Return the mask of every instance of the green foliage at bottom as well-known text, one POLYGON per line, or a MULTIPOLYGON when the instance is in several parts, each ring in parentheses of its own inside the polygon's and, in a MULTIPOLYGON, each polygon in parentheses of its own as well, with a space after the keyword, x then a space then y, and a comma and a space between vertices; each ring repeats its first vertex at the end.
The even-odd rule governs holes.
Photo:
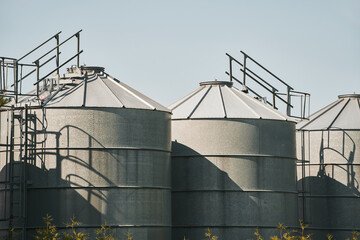
MULTIPOLYGON (((54 219, 49 215, 47 214, 43 219, 45 226, 42 228, 36 230, 35 240, 86 240, 90 239, 90 235, 88 233, 84 233, 78 230, 78 227, 82 224, 76 220, 75 216, 72 217, 69 222, 65 224, 68 231, 63 232, 59 233, 57 228, 53 223, 54 219)), ((299 230, 290 230, 283 224, 279 223, 277 227, 278 235, 270 236, 270 240, 311 240, 312 234, 307 234, 305 230, 309 227, 300 219, 299 224, 300 225, 299 230)), ((133 234, 129 231, 125 234, 126 238, 124 239, 117 239, 113 230, 105 223, 101 227, 95 231, 96 236, 95 239, 98 240, 135 240, 133 234)), ((206 239, 198 239, 201 240, 220 240, 220 238, 212 233, 211 229, 207 228, 204 235, 206 239)), ((14 236, 19 233, 13 228, 9 228, 9 233, 5 240, 12 240, 19 238, 14 236)), ((360 233, 357 231, 353 231, 351 237, 344 240, 360 240, 360 233)), ((255 240, 265 240, 261 234, 260 230, 257 227, 254 233, 255 240)), ((327 233, 326 240, 336 240, 333 235, 327 233)), ((191 240, 184 236, 184 240, 191 240)))

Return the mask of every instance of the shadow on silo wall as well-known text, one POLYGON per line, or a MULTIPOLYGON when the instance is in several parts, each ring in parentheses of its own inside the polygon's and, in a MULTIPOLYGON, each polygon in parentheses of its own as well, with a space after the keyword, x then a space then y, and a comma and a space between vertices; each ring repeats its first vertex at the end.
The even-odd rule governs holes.
MULTIPOLYGON (((38 134, 45 138, 39 140, 36 157, 29 162, 33 164, 27 164, 27 173, 29 181, 27 187, 27 234, 29 238, 33 238, 36 229, 44 226, 42 218, 49 213, 54 219, 54 223, 61 232, 65 229, 65 223, 69 222, 71 217, 75 216, 78 221, 82 222, 81 229, 95 236, 94 231, 106 222, 113 227, 117 237, 123 238, 128 230, 138 239, 170 239, 170 212, 166 209, 170 209, 170 186, 162 186, 163 181, 167 181, 170 176, 162 173, 158 178, 153 177, 154 172, 162 172, 167 169, 170 173, 169 153, 143 150, 108 149, 89 133, 76 126, 67 125, 58 131, 44 131, 38 134), (69 135, 69 129, 76 129, 77 134, 82 134, 88 140, 89 146, 78 148, 60 148, 60 142, 68 146, 70 141, 74 141, 69 135), (47 148, 43 145, 48 139, 49 135, 55 136, 56 142, 54 148, 47 148), (91 150, 93 141, 101 146, 91 150), (142 174, 144 170, 149 174, 142 174), (61 133, 66 130, 67 134, 61 133), (143 186, 146 181, 147 186, 143 186)), ((3 236, 7 231, 9 222, 2 222, 3 236)), ((8 166, 2 166, 0 174, 2 180, 8 166)), ((9 216, 9 191, 7 197, 6 215, 9 216)), ((1 191, 0 202, 4 203, 4 197, 5 191, 1 191)), ((13 222, 18 229, 22 226, 21 222, 13 222)), ((19 197, 17 189, 14 193, 14 199, 19 197)), ((0 208, 0 215, 4 215, 4 208, 0 208)), ((14 215, 20 212, 14 208, 14 215)))
MULTIPOLYGON (((356 150, 356 146, 360 139, 357 131, 353 131, 338 129, 333 129, 329 131, 323 131, 305 132, 307 140, 311 141, 310 149, 306 150, 310 156, 310 165, 306 164, 303 166, 306 176, 298 181, 298 189, 302 192, 299 196, 299 213, 309 225, 309 232, 313 233, 315 239, 325 238, 327 234, 332 234, 337 239, 345 239, 351 237, 352 231, 356 230, 360 231, 360 204, 359 179, 358 174, 360 173, 359 158, 356 150)), ((298 166, 299 171, 302 166, 298 166)))
MULTIPOLYGON (((265 239, 277 234, 276 225, 280 222, 292 227, 297 227, 297 218, 293 219, 297 211, 297 192, 288 193, 278 192, 280 189, 268 189, 272 185, 287 174, 278 175, 270 174, 272 168, 276 168, 275 160, 262 157, 216 156, 204 156, 190 148, 178 142, 173 142, 173 150, 186 152, 188 156, 172 156, 172 222, 173 226, 172 235, 173 240, 186 238, 193 239, 203 239, 207 227, 211 227, 213 234, 218 236, 222 239, 231 239, 235 237, 241 239, 252 239, 257 226, 265 239), (241 184, 247 187, 242 189, 241 184)), ((294 189, 295 177, 295 168, 294 173, 290 174, 294 189)))

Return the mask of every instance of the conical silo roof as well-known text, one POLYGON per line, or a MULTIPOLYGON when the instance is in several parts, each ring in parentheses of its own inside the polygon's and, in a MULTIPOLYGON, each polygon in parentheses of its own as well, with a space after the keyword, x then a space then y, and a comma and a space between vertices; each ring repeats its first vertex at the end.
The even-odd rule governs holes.
MULTIPOLYGON (((137 109, 156 110, 170 112, 167 108, 158 103, 104 72, 104 68, 100 67, 91 67, 87 66, 80 69, 71 69, 67 74, 63 74, 61 77, 59 86, 54 86, 52 90, 46 90, 41 93, 39 97, 42 100, 39 100, 35 97, 24 97, 19 100, 18 105, 22 105, 27 104, 31 106, 35 106, 40 105, 53 108, 70 107, 97 107, 126 108, 137 109)), ((35 95, 35 90, 30 93, 35 95)), ((10 102, 8 105, 14 104, 10 102)))
POLYGON ((222 81, 210 81, 208 82, 201 82, 199 88, 172 104, 168 107, 173 113, 172 119, 193 119, 216 118, 256 119, 285 120, 294 121, 261 101, 250 96, 234 87, 232 82, 222 81))
POLYGON ((306 131, 319 130, 339 129, 348 130, 360 130, 360 94, 347 94, 345 95, 339 95, 338 100, 321 109, 310 116, 308 120, 304 120, 297 124, 297 129, 306 131))

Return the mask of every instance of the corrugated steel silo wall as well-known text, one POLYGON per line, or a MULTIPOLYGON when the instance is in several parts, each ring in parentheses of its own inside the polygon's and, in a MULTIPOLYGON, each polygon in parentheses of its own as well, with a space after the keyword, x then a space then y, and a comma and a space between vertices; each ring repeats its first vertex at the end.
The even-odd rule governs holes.
POLYGON ((297 140, 298 158, 302 160, 302 141, 304 148, 304 160, 311 160, 304 165, 298 163, 299 214, 309 225, 309 231, 313 233, 315 239, 325 238, 326 234, 330 233, 334 235, 336 239, 343 239, 351 237, 352 230, 360 230, 360 194, 359 190, 360 172, 360 155, 358 149, 360 145, 360 130, 350 130, 332 129, 334 130, 300 131, 297 132, 297 140))
POLYGON ((37 155, 36 162, 27 166, 29 182, 27 194, 27 219, 28 237, 32 236, 35 229, 43 226, 42 217, 49 213, 55 219, 55 223, 60 230, 65 227, 64 223, 69 221, 73 214, 83 224, 82 229, 94 235, 94 231, 106 222, 116 231, 116 236, 122 239, 127 231, 131 231, 136 239, 160 240, 170 240, 171 232, 170 150, 171 146, 170 133, 170 113, 158 111, 114 108, 45 108, 43 113, 40 109, 35 110, 38 120, 37 127, 40 131, 44 126, 43 133, 37 133, 37 143, 44 142, 45 145, 37 144, 37 155))
POLYGON ((290 227, 296 227, 298 222, 297 207, 296 173, 295 124, 291 122, 272 120, 228 119, 192 119, 190 120, 172 120, 172 129, 173 148, 172 157, 172 202, 173 240, 186 238, 193 239, 202 239, 207 227, 211 227, 213 232, 222 239, 232 239, 237 236, 243 239, 254 238, 253 234, 257 226, 266 238, 275 233, 276 226, 280 222, 290 227))

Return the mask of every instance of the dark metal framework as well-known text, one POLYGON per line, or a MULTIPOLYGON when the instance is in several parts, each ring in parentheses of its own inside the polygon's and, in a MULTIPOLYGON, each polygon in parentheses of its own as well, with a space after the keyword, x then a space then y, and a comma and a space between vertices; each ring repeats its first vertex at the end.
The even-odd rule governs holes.
POLYGON ((40 83, 45 81, 51 74, 55 73, 59 76, 59 70, 65 65, 75 58, 76 58, 76 66, 79 67, 79 62, 80 54, 84 51, 80 49, 80 34, 82 30, 80 30, 60 43, 60 37, 61 31, 57 33, 18 59, 7 57, 0 57, 0 96, 10 97, 15 99, 15 103, 17 103, 19 96, 34 96, 39 97, 40 91, 40 83), (62 63, 60 63, 60 47, 72 38, 76 38, 76 54, 62 63), (24 59, 29 57, 36 52, 43 49, 44 46, 52 40, 55 40, 55 47, 54 47, 38 58, 31 63, 21 63, 24 59), (36 87, 36 94, 24 94, 22 91, 23 81, 30 76, 34 76, 35 73, 35 79, 34 84, 36 87), (43 76, 40 76, 40 69, 54 59, 57 67, 43 76), (28 73, 23 76, 23 70, 27 67, 33 68, 28 73), (54 52, 56 53, 47 59, 43 60, 45 57, 54 52))
POLYGON ((243 54, 243 61, 242 63, 232 56, 230 54, 226 53, 229 59, 229 71, 224 72, 229 76, 231 82, 234 80, 242 85, 242 91, 246 92, 250 92, 255 95, 256 98, 263 99, 265 103, 269 104, 271 106, 275 109, 279 109, 276 103, 277 98, 281 103, 286 105, 286 114, 291 117, 302 119, 307 119, 310 114, 310 94, 305 92, 295 91, 294 88, 289 85, 274 74, 251 57, 243 51, 239 51, 243 54), (274 85, 265 80, 257 74, 247 66, 249 61, 259 68, 263 70, 267 74, 267 78, 269 77, 279 84, 283 87, 285 87, 285 92, 281 93, 274 85), (270 102, 263 96, 262 96, 257 92, 246 84, 247 80, 252 80, 263 89, 270 93, 272 97, 272 101, 270 102), (291 109, 295 107, 292 103, 292 97, 299 97, 301 102, 300 103, 300 116, 296 116, 291 114, 291 109), (242 81, 238 78, 234 76, 233 67, 233 63, 240 65, 239 69, 242 74, 242 81))
MULTIPOLYGON (((14 99, 12 106, 2 106, 2 111, 6 111, 7 115, 7 124, 1 127, 6 128, 6 133, 5 142, 0 142, 0 153, 4 156, 0 161, 5 161, 4 175, 0 181, 0 190, 4 200, 2 212, 4 213, 0 218, 0 222, 7 222, 10 229, 20 230, 22 235, 21 239, 26 240, 27 212, 27 187, 28 183, 27 168, 27 164, 34 164, 34 160, 42 153, 36 153, 36 144, 44 144, 38 142, 36 137, 41 131, 36 129, 38 119, 28 106, 16 106, 21 96, 32 96, 38 99, 41 99, 41 92, 40 83, 46 84, 50 75, 54 74, 60 79, 59 70, 71 61, 76 58, 76 66, 79 67, 79 58, 83 50, 80 50, 80 34, 82 30, 80 30, 61 42, 59 41, 60 31, 18 59, 9 57, 0 57, 0 96, 14 99), (62 63, 60 63, 60 47, 72 38, 76 38, 76 54, 71 57, 62 63), (50 40, 55 40, 55 46, 31 63, 21 63, 24 59, 29 57, 43 48, 50 40), (33 84, 37 89, 31 93, 24 94, 22 91, 24 80, 28 80, 29 75, 34 77, 33 84), (57 67, 43 76, 40 76, 40 69, 53 60, 54 60, 57 67), (52 52, 54 55, 45 60, 42 60, 52 52), (25 68, 32 68, 25 74, 23 74, 25 68)), ((10 230, 8 234, 13 234, 10 230)))

